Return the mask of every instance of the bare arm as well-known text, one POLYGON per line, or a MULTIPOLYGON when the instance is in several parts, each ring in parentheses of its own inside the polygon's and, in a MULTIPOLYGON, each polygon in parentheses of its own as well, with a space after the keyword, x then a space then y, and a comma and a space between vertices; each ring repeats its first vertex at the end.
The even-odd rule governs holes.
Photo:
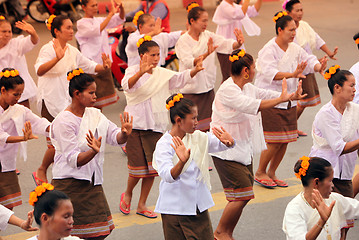
POLYGON ((244 15, 246 15, 250 1, 251 0, 244 0, 242 6, 242 10, 244 15))
POLYGON ((254 7, 255 7, 257 12, 259 12, 260 9, 262 5, 262 0, 257 0, 255 4, 254 3, 254 7))

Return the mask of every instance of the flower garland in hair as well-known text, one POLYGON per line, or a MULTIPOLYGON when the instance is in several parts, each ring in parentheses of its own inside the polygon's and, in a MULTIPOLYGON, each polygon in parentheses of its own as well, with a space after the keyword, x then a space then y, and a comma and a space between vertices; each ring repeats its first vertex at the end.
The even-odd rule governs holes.
POLYGON ((144 12, 142 11, 138 11, 135 15, 132 22, 137 26, 137 23, 140 16, 144 14, 144 12))
POLYGON ((277 20, 283 17, 284 16, 288 15, 289 14, 285 11, 281 11, 279 12, 273 17, 273 21, 275 22, 279 21, 277 20))
POLYGON ((244 57, 246 53, 245 50, 241 49, 242 50, 237 53, 239 54, 229 56, 229 60, 233 63, 235 61, 239 60, 240 57, 244 57))
POLYGON ((324 77, 326 80, 329 80, 332 76, 333 75, 337 72, 338 69, 340 69, 340 66, 338 65, 336 65, 331 67, 325 72, 324 77))
POLYGON ((51 26, 53 21, 56 16, 57 15, 52 14, 45 22, 48 29, 49 30, 51 31, 51 26))
POLYGON ((78 76, 84 73, 84 72, 80 67, 79 69, 75 69, 68 73, 67 78, 68 81, 70 81, 73 77, 78 76))
POLYGON ((5 17, 1 15, 0 16, 0 20, 5 20, 5 17))
POLYGON ((358 44, 359 44, 359 38, 357 38, 356 40, 355 38, 355 43, 358 44))
POLYGON ((19 75, 19 71, 15 69, 13 70, 8 70, 0 72, 0 77, 5 77, 7 78, 11 76, 11 77, 15 77, 19 75))
POLYGON ((137 43, 136 43, 138 48, 146 41, 151 41, 152 39, 152 37, 147 35, 143 36, 145 37, 139 39, 137 43))
POLYGON ((201 7, 200 6, 198 3, 194 2, 190 4, 187 8, 187 12, 190 12, 193 8, 197 7, 201 7))
POLYGON ((169 104, 166 104, 166 109, 169 110, 170 110, 170 108, 174 106, 175 102, 179 102, 183 97, 184 96, 180 93, 179 93, 173 97, 174 98, 167 103, 169 104))
POLYGON ((38 201, 38 197, 39 197, 44 193, 47 191, 49 191, 54 190, 54 186, 49 183, 42 183, 42 185, 37 186, 34 191, 30 192, 29 197, 29 204, 33 206, 34 206, 37 201, 38 201))
POLYGON ((296 177, 299 179, 303 178, 302 177, 302 176, 306 176, 306 173, 308 169, 310 164, 309 162, 310 158, 306 156, 303 156, 299 159, 302 160, 301 167, 302 168, 300 168, 298 173, 295 173, 296 177))

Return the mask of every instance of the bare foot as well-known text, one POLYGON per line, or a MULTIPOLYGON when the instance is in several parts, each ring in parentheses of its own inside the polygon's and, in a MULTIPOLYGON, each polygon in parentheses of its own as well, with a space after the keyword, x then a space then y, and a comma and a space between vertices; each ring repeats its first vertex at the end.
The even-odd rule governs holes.
POLYGON ((40 185, 44 182, 48 182, 46 172, 47 171, 40 168, 38 168, 36 172, 36 177, 39 179, 35 182, 39 183, 37 184, 40 185))

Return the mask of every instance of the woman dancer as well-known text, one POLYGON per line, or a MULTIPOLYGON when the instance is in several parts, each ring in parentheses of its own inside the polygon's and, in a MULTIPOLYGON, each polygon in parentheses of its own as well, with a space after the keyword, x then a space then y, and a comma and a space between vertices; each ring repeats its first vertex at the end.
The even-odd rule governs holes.
POLYGON ((210 121, 212 112, 211 106, 214 99, 214 87, 216 79, 216 68, 214 51, 226 51, 229 55, 234 49, 238 49, 243 43, 244 39, 241 31, 237 29, 233 30, 237 40, 223 38, 223 37, 206 30, 208 23, 208 15, 207 11, 194 2, 187 7, 188 15, 188 31, 180 37, 176 45, 176 53, 180 61, 180 72, 195 66, 199 59, 203 59, 203 65, 205 70, 201 72, 195 77, 196 81, 193 81, 192 84, 188 84, 183 88, 181 90, 185 97, 190 99, 198 106, 199 112, 197 129, 204 131, 209 130, 210 121))
MULTIPOLYGON (((257 65, 258 71, 255 85, 261 88, 269 89, 277 91, 281 91, 281 82, 284 77, 287 79, 288 91, 292 92, 296 90, 297 82, 300 78, 306 78, 302 74, 306 67, 317 72, 323 72, 326 66, 327 59, 324 57, 321 64, 314 55, 309 55, 300 46, 293 42, 296 32, 296 26, 294 20, 284 12, 278 12, 274 17, 276 33, 278 36, 272 39, 259 51, 257 65)), ((277 186, 282 187, 288 187, 287 183, 279 179, 276 175, 276 171, 284 156, 288 143, 297 140, 296 101, 291 101, 274 106, 275 108, 262 110, 264 136, 267 144, 267 150, 262 151, 259 165, 255 175, 255 181, 265 187, 273 188, 277 186), (270 164, 267 172, 267 166, 270 164)))

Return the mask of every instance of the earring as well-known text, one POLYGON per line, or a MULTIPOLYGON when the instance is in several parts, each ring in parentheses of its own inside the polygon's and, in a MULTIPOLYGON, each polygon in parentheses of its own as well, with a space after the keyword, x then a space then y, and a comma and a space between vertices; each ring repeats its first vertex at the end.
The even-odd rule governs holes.
POLYGON ((244 77, 245 80, 249 79, 249 74, 246 74, 244 77))

